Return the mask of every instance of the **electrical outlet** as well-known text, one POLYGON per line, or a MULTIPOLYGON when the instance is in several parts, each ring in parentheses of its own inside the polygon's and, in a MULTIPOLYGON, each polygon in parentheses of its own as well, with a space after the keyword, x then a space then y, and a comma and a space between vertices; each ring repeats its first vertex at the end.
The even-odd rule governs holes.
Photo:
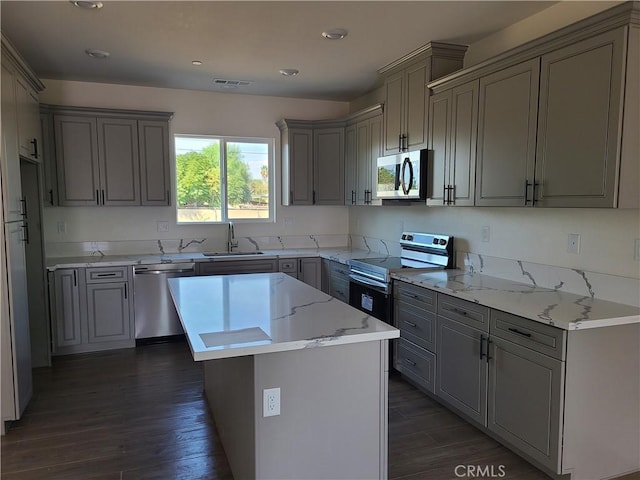
POLYGON ((59 222, 57 222, 57 231, 59 234, 63 234, 66 233, 66 223, 61 221, 59 222))
POLYGON ((634 260, 636 261, 640 261, 640 239, 635 239, 634 248, 634 260))
POLYGON ((276 416, 280 415, 280 388, 272 388, 268 389, 263 389, 263 417, 276 416))
POLYGON ((169 230, 169 225, 168 221, 157 221, 157 231, 160 232, 168 232, 169 230))
POLYGON ((569 234, 568 237, 567 252, 573 254, 579 254, 580 248, 580 234, 569 234))
POLYGON ((490 227, 488 226, 483 226, 481 230, 482 243, 483 242, 485 242, 486 243, 490 241, 490 227))

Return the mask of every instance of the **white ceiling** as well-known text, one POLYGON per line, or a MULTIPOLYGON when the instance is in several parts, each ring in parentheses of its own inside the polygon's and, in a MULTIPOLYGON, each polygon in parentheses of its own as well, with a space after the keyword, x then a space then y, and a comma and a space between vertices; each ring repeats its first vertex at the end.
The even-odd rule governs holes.
POLYGON ((105 1, 102 10, 79 9, 67 1, 17 1, 1 0, 1 29, 41 78, 49 78, 242 93, 338 100, 351 100, 371 89, 378 81, 377 69, 431 41, 470 44, 500 29, 552 5, 549 1, 373 1, 367 2, 345 1, 226 1, 105 1), (233 90, 212 85, 213 78, 252 81, 251 85, 233 90), (338 27, 348 29, 349 35, 341 41, 329 41, 321 36, 321 31, 338 27), (106 50, 112 55, 106 60, 91 59, 84 52, 89 48, 106 50), (279 74, 281 68, 295 68, 301 72, 297 77, 284 77, 279 74), (199 68, 190 63, 197 59, 204 63, 199 68))

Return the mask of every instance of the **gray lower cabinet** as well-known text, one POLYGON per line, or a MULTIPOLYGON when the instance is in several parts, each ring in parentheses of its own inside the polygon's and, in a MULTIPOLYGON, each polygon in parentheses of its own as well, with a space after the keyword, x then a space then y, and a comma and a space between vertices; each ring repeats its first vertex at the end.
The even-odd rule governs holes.
POLYGON ((278 271, 278 261, 275 259, 266 259, 262 260, 232 260, 205 262, 196 263, 197 275, 220 275, 235 274, 258 273, 272 273, 278 271))
POLYGON ((94 267, 90 268, 62 269, 50 274, 50 295, 52 306, 53 355, 61 355, 135 346, 133 314, 133 300, 130 287, 131 267, 94 267))
POLYGON ((333 297, 345 303, 349 303, 349 266, 333 260, 324 259, 322 260, 323 268, 323 278, 324 286, 323 291, 333 297))
POLYGON ((322 283, 322 268, 321 259, 318 257, 304 257, 300 258, 278 259, 278 271, 285 273, 295 278, 300 280, 317 289, 321 289, 322 283))

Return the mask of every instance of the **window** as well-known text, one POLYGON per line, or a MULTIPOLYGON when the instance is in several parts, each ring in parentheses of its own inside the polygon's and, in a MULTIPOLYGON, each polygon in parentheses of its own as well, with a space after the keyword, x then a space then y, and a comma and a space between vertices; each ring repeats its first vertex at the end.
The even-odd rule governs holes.
POLYGON ((207 136, 175 135, 177 219, 178 223, 206 223, 225 222, 233 220, 273 221, 273 181, 271 177, 273 162, 273 139, 207 136))

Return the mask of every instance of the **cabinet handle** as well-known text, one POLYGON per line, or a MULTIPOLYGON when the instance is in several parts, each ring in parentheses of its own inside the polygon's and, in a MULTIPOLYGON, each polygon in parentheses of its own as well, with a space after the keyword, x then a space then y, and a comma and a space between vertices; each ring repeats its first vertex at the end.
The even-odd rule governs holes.
POLYGON ((77 286, 77 271, 75 270, 73 270, 73 277, 74 287, 77 286))
POLYGON ((29 243, 29 233, 28 224, 26 223, 25 222, 22 226, 23 231, 24 233, 22 241, 26 244, 28 245, 29 243))
POLYGON ((484 357, 488 357, 488 356, 484 351, 484 341, 487 340, 488 342, 488 339, 485 339, 484 335, 480 335, 480 359, 481 361, 484 357))
POLYGON ((25 218, 28 216, 27 211, 27 200, 26 196, 23 196, 20 200, 21 205, 22 203, 22 209, 21 216, 25 218))
POLYGON ((100 205, 100 194, 99 190, 96 190, 96 201, 97 205, 100 205))
POLYGON ((101 192, 102 198, 102 205, 105 205, 105 193, 104 188, 101 192))
POLYGON ((526 337, 529 338, 533 335, 532 334, 518 330, 519 329, 509 327, 508 330, 512 332, 526 337))
POLYGON ((128 299, 128 292, 127 283, 125 283, 124 286, 124 298, 127 299, 128 299))
POLYGON ((167 190, 167 204, 170 205, 171 205, 171 203, 170 190, 167 190))
POLYGON ((494 342, 488 338, 486 340, 487 349, 486 352, 486 358, 487 364, 493 357, 490 356, 490 345, 494 342))
POLYGON ((354 190, 352 190, 351 195, 352 199, 351 197, 352 205, 355 204, 356 204, 356 191, 354 190))
POLYGON ((405 363, 409 364, 410 365, 415 367, 417 364, 417 363, 407 358, 404 358, 405 363))
POLYGON ((451 308, 450 307, 450 311, 454 313, 456 313, 460 315, 467 316, 468 314, 469 313, 465 311, 457 308, 455 307, 451 308))
POLYGON ((316 202, 316 193, 314 189, 312 192, 312 204, 315 204, 316 202))
POLYGON ((34 146, 33 147, 34 152, 32 155, 33 157, 37 159, 38 157, 38 150, 37 139, 34 138, 30 143, 34 146))
POLYGON ((524 201, 524 205, 527 206, 531 201, 528 197, 528 191, 530 186, 532 186, 532 183, 528 182, 529 181, 525 179, 525 184, 524 201))
POLYGON ((406 320, 403 322, 405 323, 411 327, 413 327, 414 328, 418 326, 414 323, 410 322, 406 320))
POLYGON ((97 277, 113 277, 117 275, 117 273, 113 272, 111 273, 101 273, 94 275, 97 277))
POLYGON ((49 190, 50 204, 52 205, 54 204, 53 193, 53 189, 51 189, 49 190))
POLYGON ((340 294, 338 295, 343 296, 345 295, 343 291, 339 290, 335 290, 335 293, 340 294))
POLYGON ((536 203, 536 189, 539 185, 538 181, 533 183, 533 187, 532 204, 535 205, 536 203))
POLYGON ((399 145, 398 150, 400 152, 402 152, 402 144, 403 146, 402 138, 402 134, 399 134, 399 138, 398 141, 399 145))

